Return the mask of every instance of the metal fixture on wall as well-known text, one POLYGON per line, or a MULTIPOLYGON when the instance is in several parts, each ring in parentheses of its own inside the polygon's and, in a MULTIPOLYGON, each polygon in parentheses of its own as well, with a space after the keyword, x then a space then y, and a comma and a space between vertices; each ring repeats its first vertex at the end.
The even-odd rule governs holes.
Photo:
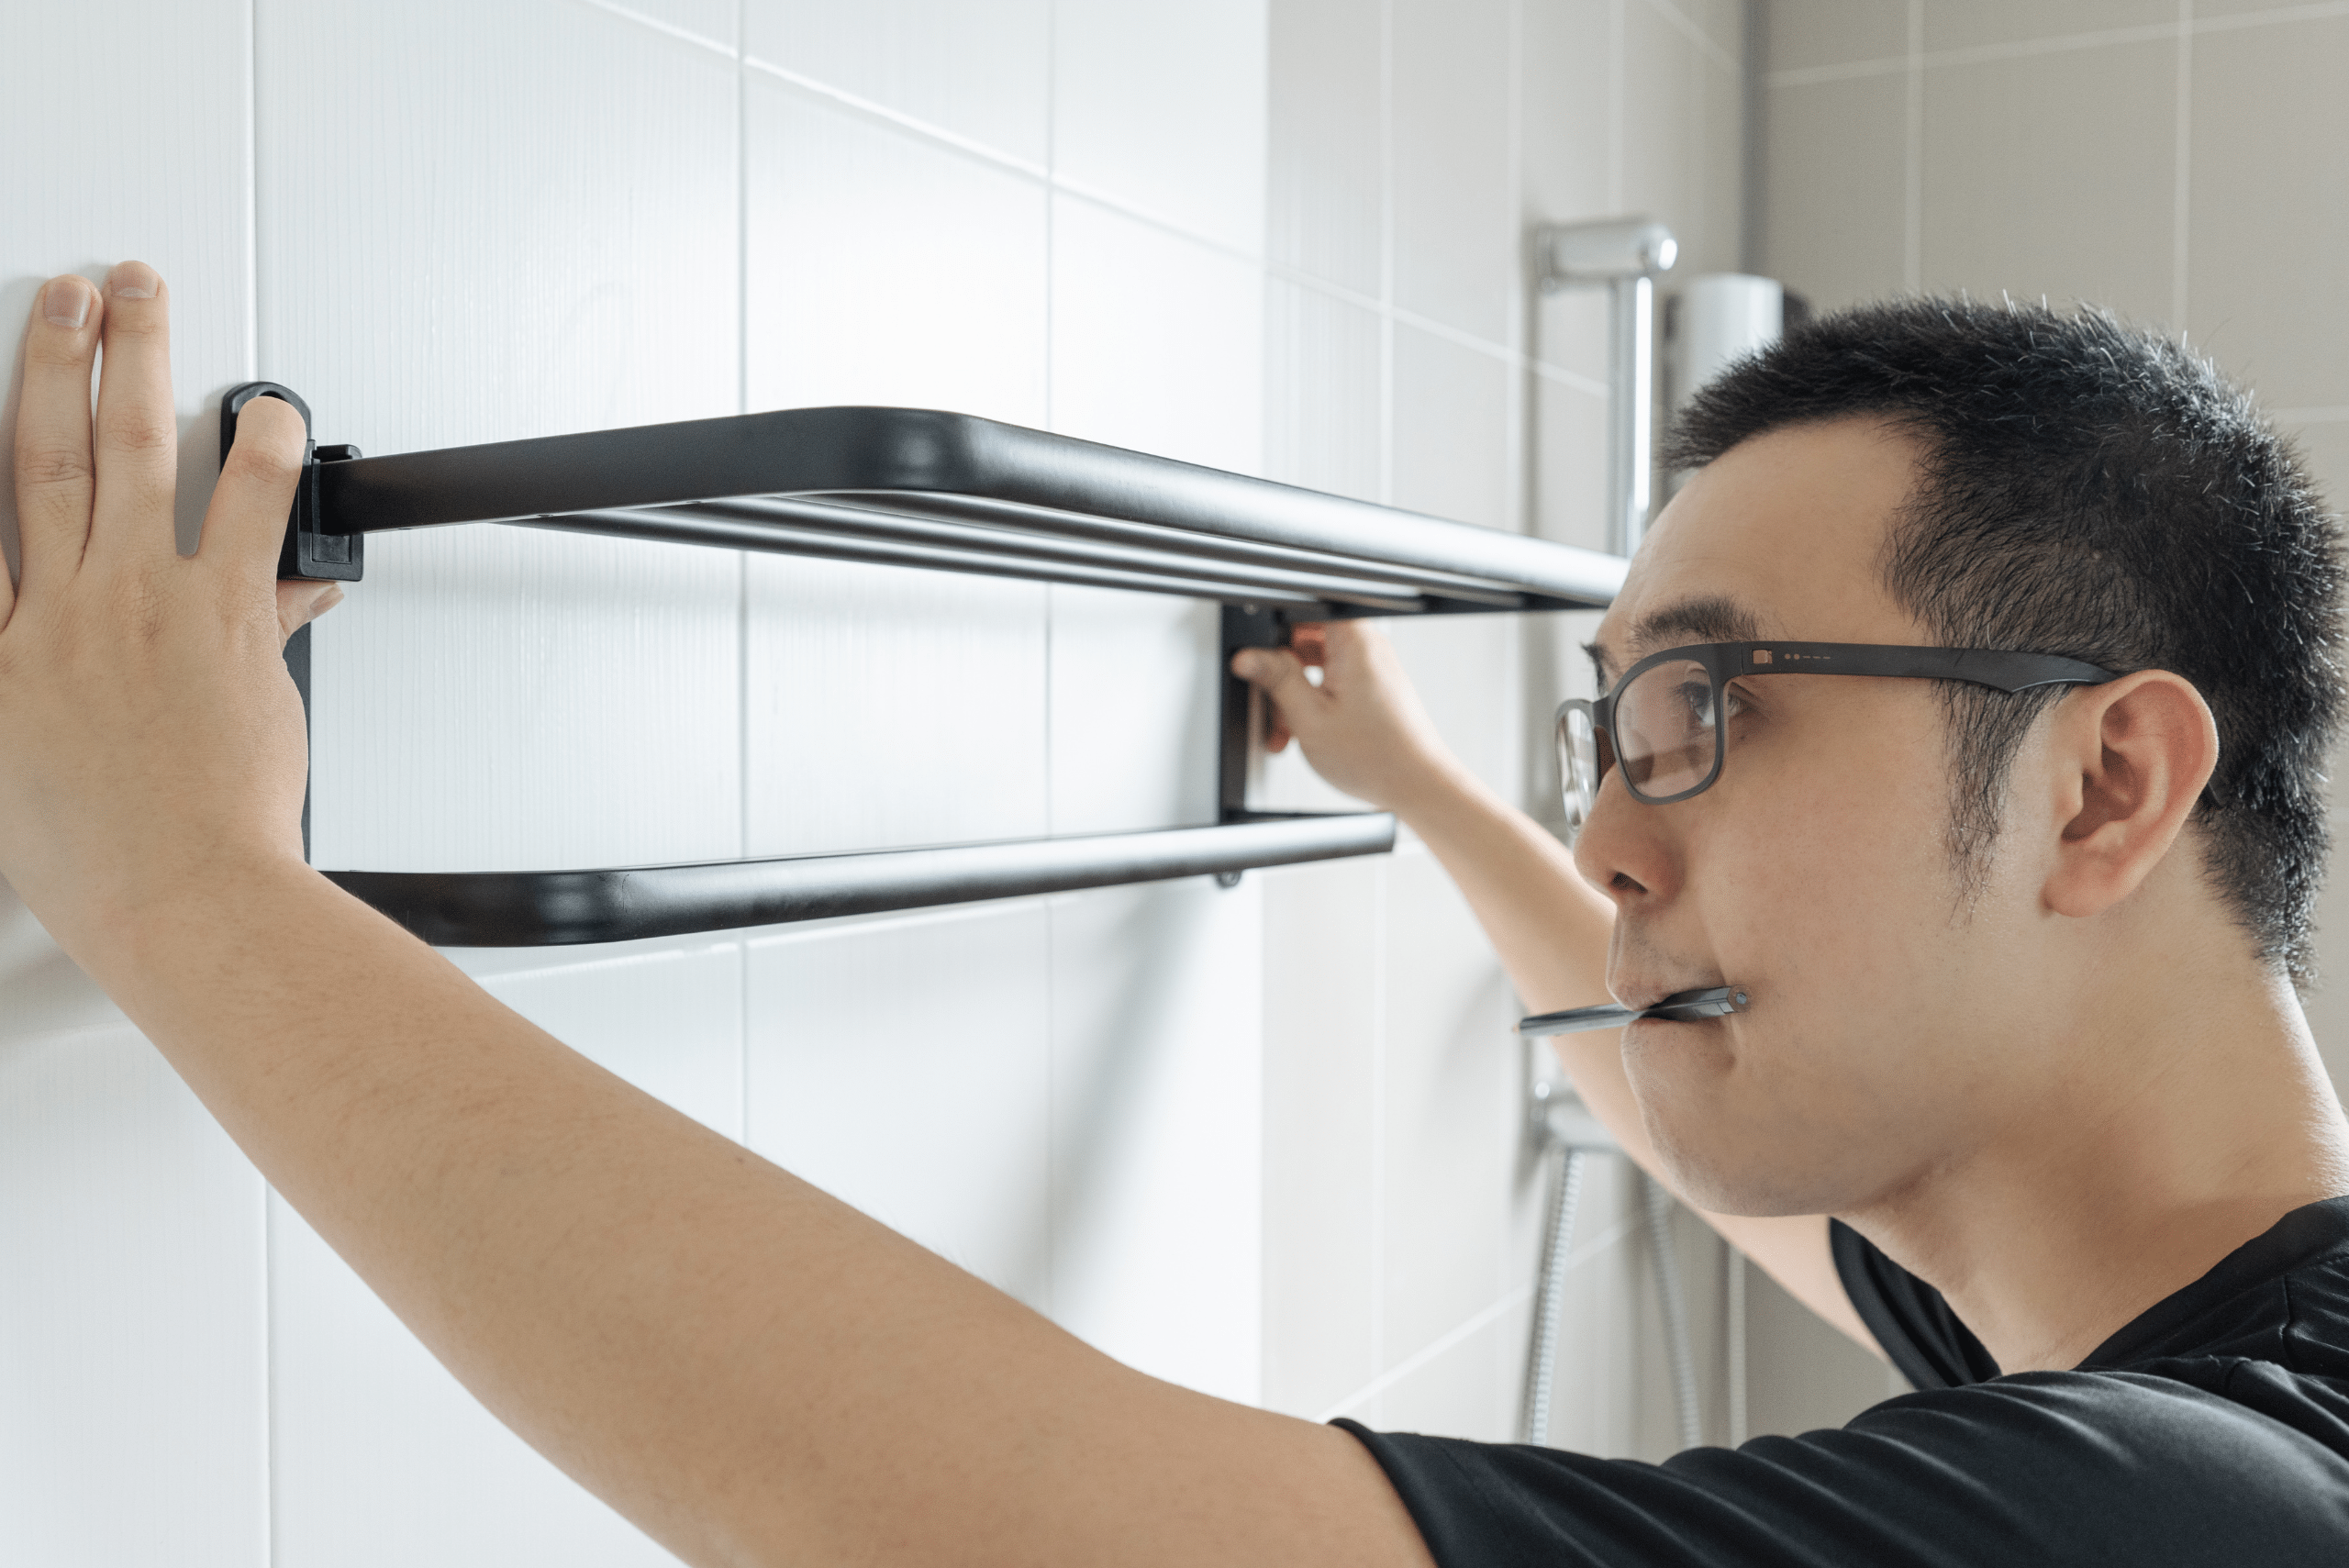
MULTIPOLYGON (((1620 1145, 1565 1083, 1542 1063, 1547 1048, 1528 1036, 1529 1138, 1535 1153, 1551 1173, 1520 1413, 1520 1441, 1547 1447, 1554 1403, 1556 1369, 1564 1328, 1564 1298, 1585 1170, 1592 1154, 1622 1155, 1620 1145)), ((1685 1451, 1703 1442, 1702 1413, 1685 1289, 1671 1236, 1675 1200, 1660 1183, 1636 1170, 1632 1174, 1641 1190, 1649 1261, 1655 1283, 1679 1448, 1685 1451)), ((1742 1392, 1732 1392, 1733 1421, 1743 1427, 1742 1392)))
POLYGON ((1678 245, 1668 227, 1647 217, 1627 217, 1541 228, 1535 234, 1540 282, 1544 293, 1572 286, 1605 285, 1609 292, 1609 535, 1610 550, 1626 558, 1637 549, 1650 509, 1653 455, 1653 279, 1673 268, 1678 245))
MULTIPOLYGON (((1623 563, 1604 555, 962 415, 915 408, 798 409, 364 459, 352 448, 313 448, 290 522, 281 576, 359 578, 368 532, 481 522, 1179 595, 1222 603, 1219 670, 1237 648, 1284 644, 1293 623, 1353 617, 1605 607, 1621 583, 1623 563)), ((835 855, 547 872, 423 873, 330 870, 328 877, 429 940, 442 945, 531 946, 607 941, 1207 874, 1228 884, 1247 869, 1386 851, 1396 830, 1386 813, 1271 814, 1250 811, 1245 799, 1251 687, 1223 674, 1218 821, 1198 827, 835 855)), ((279 396, 311 417, 299 396, 272 383, 236 387, 222 399, 222 452, 232 441, 238 410, 257 395, 279 396)), ((288 664, 309 702, 307 630, 288 644, 288 664)))

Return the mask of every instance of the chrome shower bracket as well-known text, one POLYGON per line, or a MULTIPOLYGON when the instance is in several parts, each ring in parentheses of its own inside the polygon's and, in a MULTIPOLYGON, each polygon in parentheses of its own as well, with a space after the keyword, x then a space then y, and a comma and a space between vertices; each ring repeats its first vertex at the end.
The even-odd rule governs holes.
POLYGON ((1651 501, 1653 380, 1653 278, 1672 269, 1677 256, 1677 242, 1667 226, 1644 217, 1544 227, 1535 232, 1541 289, 1547 293, 1571 286, 1605 285, 1610 295, 1609 403, 1609 550, 1626 558, 1635 550, 1646 524, 1651 501))

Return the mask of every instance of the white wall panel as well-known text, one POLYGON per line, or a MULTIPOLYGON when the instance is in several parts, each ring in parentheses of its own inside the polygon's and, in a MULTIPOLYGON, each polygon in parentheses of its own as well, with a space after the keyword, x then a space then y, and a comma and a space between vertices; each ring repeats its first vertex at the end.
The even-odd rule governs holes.
POLYGON ((1266 0, 1193 0, 1184 5, 1137 5, 1129 0, 1058 0, 1053 8, 1053 167, 1056 176, 1218 244, 1253 255, 1262 250, 1266 111, 1266 0))
POLYGON ((1394 303, 1494 343, 1512 338, 1519 275, 1512 105, 1514 6, 1509 0, 1395 0, 1394 12, 1394 303))
POLYGON ((384 536, 370 543, 368 580, 313 631, 313 862, 328 867, 412 871, 529 869, 732 858, 740 851, 737 616, 739 557, 731 552, 490 526, 469 531, 384 536))
MULTIPOLYGON (((731 412, 736 405, 734 64, 724 56, 606 10, 549 0, 482 9, 448 3, 420 6, 264 4, 259 17, 263 371, 306 394, 324 437, 379 452, 731 412)), ((731 856, 740 845, 735 558, 720 552, 477 528, 374 541, 367 582, 316 632, 314 845, 319 863, 399 869, 480 869, 731 856)))
POLYGON ((1214 603, 1170 596, 1056 585, 1052 589, 1051 794, 1052 832, 1071 834, 1212 823, 1217 815, 1219 704, 1219 609, 1214 603))
POLYGON ((1373 1381, 1382 1369, 1379 1349, 1380 1175, 1374 1129, 1379 1107, 1380 940, 1387 866, 1383 860, 1362 858, 1262 873, 1264 984, 1264 1404, 1304 1418, 1317 1418, 1373 1381))
POLYGON ((1275 264, 1297 268, 1364 295, 1377 295, 1386 285, 1386 150, 1383 122, 1386 98, 1385 11, 1353 0, 1281 0, 1270 6, 1267 70, 1276 88, 1269 96, 1266 256, 1275 264))
POLYGON ((274 1507, 274 1568, 408 1568, 419 1562, 513 1565, 517 1568, 645 1568, 675 1561, 503 1426, 449 1373, 289 1206, 273 1194, 270 1204, 274 1507))
POLYGON ((1041 584, 763 555, 748 557, 746 659, 749 853, 769 855, 1039 836, 1048 830, 1046 732, 1046 589, 1041 584))
MULTIPOLYGON (((273 1398, 277 1568, 351 1568, 426 1562, 572 1565, 662 1564, 674 1560, 500 1424, 425 1349, 294 1210, 273 1194, 270 1206, 273 1398)), ((691 947, 493 975, 484 982, 491 993, 592 1060, 723 1134, 739 1138, 741 1124, 743 958, 739 944, 701 940, 691 947)))
POLYGON ((1044 905, 1024 901, 904 919, 854 922, 753 942, 750 955, 748 1056, 750 1143, 762 1154, 1040 1309, 1050 1308, 1050 941, 1044 905))
POLYGON ((1053 429, 1085 439, 1248 473, 1257 473, 1262 459, 1262 282, 1257 269, 1085 200, 1061 195, 1054 200, 1052 331, 1053 429))
MULTIPOLYGON (((261 1182, 164 1063, 0 884, 0 1562, 77 1568, 161 1562, 241 1568, 267 1551, 261 1182)), ((243 0, 133 0, 96 19, 75 7, 10 9, 0 50, 0 136, 12 160, 0 232, 0 324, 9 366, 0 396, 0 552, 17 563, 12 444, 21 373, 18 337, 47 276, 72 270, 95 280, 123 258, 150 261, 167 280, 173 318, 173 399, 182 435, 177 526, 182 548, 194 548, 216 469, 217 395, 250 373, 249 38, 243 0)))
POLYGON ((1383 958, 1386 972, 1384 1118, 1385 1360, 1389 1367, 1428 1348, 1492 1303, 1519 1280, 1505 1280, 1509 1197, 1521 1110, 1520 1060, 1508 984, 1462 899, 1431 853, 1398 853, 1391 864, 1383 958))
POLYGON ((748 77, 748 405, 753 409, 858 403, 940 407, 1038 428, 1046 422, 1047 208, 1043 184, 752 72, 748 77))
POLYGON ((108 1568, 149 1562, 243 1568, 267 1558, 267 1499, 262 1181, 150 1045, 126 1025, 0 1043, 0 1561, 51 1568, 108 1568))
POLYGON ((1254 1402, 1262 1387, 1261 1251, 1262 947, 1260 882, 1252 876, 1229 891, 1205 877, 1052 899, 1053 1317, 1102 1351, 1144 1372, 1224 1397, 1254 1402))
POLYGON ((860 0, 852 6, 831 0, 745 0, 746 50, 754 62, 767 63, 1040 167, 1049 160, 1051 39, 1051 0, 860 0))

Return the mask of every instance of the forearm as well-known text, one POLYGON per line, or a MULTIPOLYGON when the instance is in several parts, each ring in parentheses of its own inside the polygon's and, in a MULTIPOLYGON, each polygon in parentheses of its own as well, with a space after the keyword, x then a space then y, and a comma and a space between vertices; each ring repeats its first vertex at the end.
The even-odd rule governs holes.
POLYGON ((989 1287, 595 1066, 498 1004, 441 958, 303 867, 217 868, 199 895, 150 898, 72 943, 282 1193, 483 1402, 538 1448, 686 1560, 715 1564, 777 1560, 1074 1563, 1115 1555, 1141 1521, 1154 1521, 1159 1546, 1134 1560, 1313 1561, 1323 1545, 1364 1562, 1416 1562, 1416 1537, 1368 1459, 1346 1436, 1172 1389, 1116 1364, 989 1287))

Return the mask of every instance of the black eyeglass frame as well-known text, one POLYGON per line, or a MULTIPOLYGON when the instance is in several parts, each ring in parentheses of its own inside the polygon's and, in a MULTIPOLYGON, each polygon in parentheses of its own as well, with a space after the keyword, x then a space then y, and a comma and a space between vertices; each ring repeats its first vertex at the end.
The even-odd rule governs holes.
MULTIPOLYGON (((1596 699, 1567 699, 1556 712, 1556 740, 1560 752, 1562 793, 1569 824, 1577 828, 1589 807, 1577 808, 1567 724, 1577 712, 1588 720, 1595 738, 1605 741, 1591 792, 1591 799, 1622 751, 1614 731, 1615 698, 1650 668, 1675 660, 1704 665, 1710 678, 1712 712, 1721 712, 1726 684, 1752 675, 1787 673, 1960 681, 2013 694, 2049 684, 2099 685, 2121 678, 2121 673, 2060 655, 1970 649, 1792 641, 1736 641, 1689 645, 1661 651, 1638 662, 1612 684, 1609 694, 1596 699)), ((1726 724, 1715 723, 1713 761, 1701 781, 1687 789, 1658 797, 1646 795, 1625 773, 1623 784, 1633 798, 1651 805, 1671 804, 1701 794, 1720 778, 1726 752, 1726 724)))

